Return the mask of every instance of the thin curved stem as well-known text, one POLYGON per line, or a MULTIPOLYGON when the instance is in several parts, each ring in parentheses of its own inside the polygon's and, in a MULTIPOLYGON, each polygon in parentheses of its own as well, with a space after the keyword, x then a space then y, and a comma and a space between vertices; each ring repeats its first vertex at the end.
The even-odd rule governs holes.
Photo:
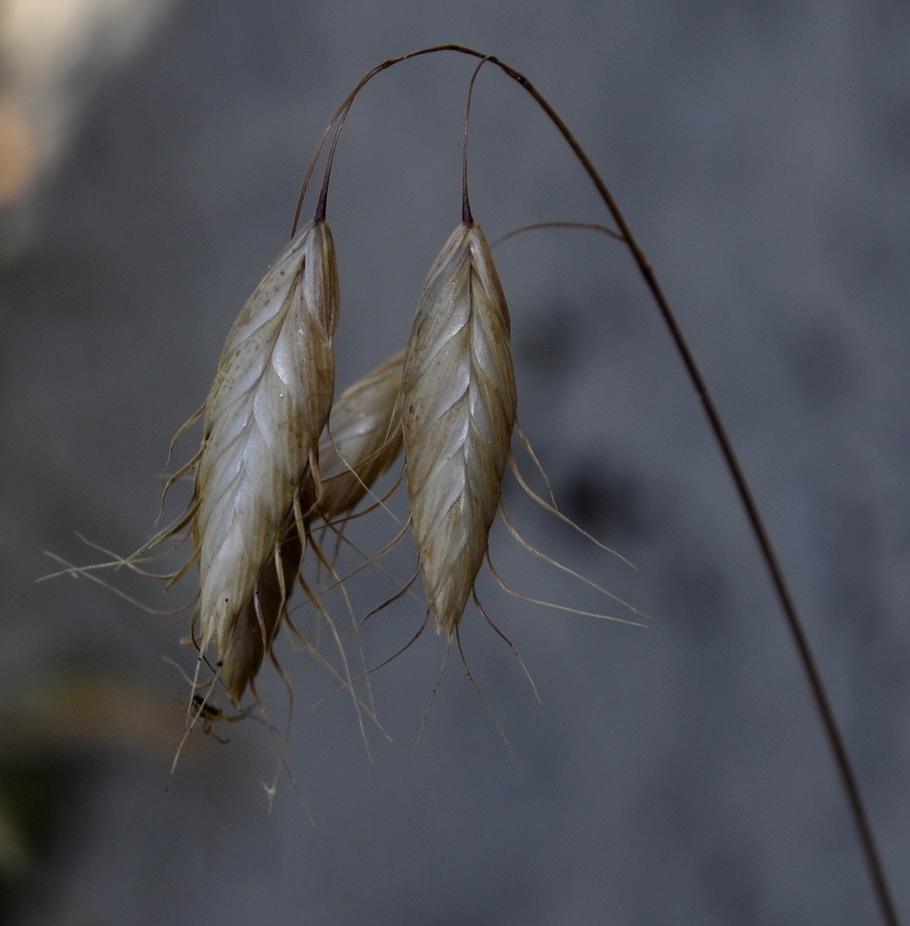
POLYGON ((900 922, 851 760, 794 600, 751 490, 715 403, 679 325, 648 261, 609 190, 580 144, 558 114, 526 77, 493 58, 488 58, 525 88, 546 113, 572 149, 610 213, 658 307, 705 412, 749 522, 775 590, 802 665, 846 795, 883 921, 889 926, 900 926, 900 922))

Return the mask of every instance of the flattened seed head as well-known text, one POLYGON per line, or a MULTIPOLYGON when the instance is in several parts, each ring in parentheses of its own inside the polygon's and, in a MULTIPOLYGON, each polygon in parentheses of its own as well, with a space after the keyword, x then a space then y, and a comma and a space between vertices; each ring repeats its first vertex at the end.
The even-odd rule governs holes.
POLYGON ((488 243, 478 225, 464 222, 454 231, 434 263, 422 291, 407 348, 402 387, 402 411, 407 480, 411 511, 411 523, 430 610, 440 628, 452 633, 459 622, 486 552, 489 532, 499 506, 502 478, 509 456, 517 402, 510 348, 509 312, 488 243))

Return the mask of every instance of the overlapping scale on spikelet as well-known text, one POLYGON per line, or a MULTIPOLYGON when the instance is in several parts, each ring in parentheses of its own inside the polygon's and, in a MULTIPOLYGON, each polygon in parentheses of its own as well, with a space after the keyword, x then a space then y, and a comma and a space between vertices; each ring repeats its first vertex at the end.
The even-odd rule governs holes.
POLYGON ((306 474, 331 408, 335 379, 334 337, 339 305, 338 278, 332 237, 324 221, 315 221, 300 231, 280 254, 242 310, 229 333, 205 407, 203 445, 196 467, 192 529, 200 569, 199 638, 202 651, 213 642, 220 661, 229 655, 238 618, 250 602, 257 582, 280 542, 281 531, 306 474))
POLYGON ((464 222, 454 231, 434 263, 421 294, 407 348, 402 387, 402 419, 412 528, 429 607, 439 627, 451 634, 457 626, 486 553, 489 531, 499 506, 502 476, 508 459, 516 412, 516 389, 509 345, 510 325, 507 305, 488 243, 478 225, 464 222))

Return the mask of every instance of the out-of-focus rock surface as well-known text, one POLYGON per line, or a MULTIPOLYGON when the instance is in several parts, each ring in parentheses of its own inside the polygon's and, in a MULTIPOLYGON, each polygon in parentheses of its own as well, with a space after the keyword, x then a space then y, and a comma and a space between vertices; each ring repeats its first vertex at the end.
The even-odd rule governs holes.
MULTIPOLYGON (((122 724, 52 741, 79 774, 40 862, 12 907, 16 923, 292 922, 397 924, 844 924, 876 921, 870 889, 833 765, 781 616, 700 409, 630 258, 616 243, 587 231, 533 231, 496 248, 512 312, 520 417, 565 511, 636 564, 636 571, 599 552, 506 485, 506 505, 528 541, 648 612, 647 630, 530 606, 482 580, 484 607, 519 650, 543 698, 538 705, 513 654, 471 608, 461 638, 470 669, 517 757, 514 763, 453 651, 416 753, 411 754, 443 657, 444 641, 429 631, 373 679, 373 695, 391 744, 367 721, 368 759, 350 699, 338 694, 309 711, 335 684, 286 634, 278 653, 297 694, 284 775, 273 737, 256 722, 218 726, 224 745, 195 731, 172 780, 169 765, 181 735, 187 686, 164 655, 192 671, 186 616, 151 616, 84 580, 33 581, 56 567, 43 550, 83 563, 109 558, 76 539, 74 530, 123 555, 152 533, 170 436, 205 398, 228 326, 289 233, 300 180, 326 121, 363 72, 387 57, 440 41, 470 44, 523 70, 558 109, 603 173, 664 285, 727 424, 806 622, 904 913, 908 917, 910 695, 907 296, 910 287, 910 10, 886 0, 802 4, 465 2, 461 3, 94 2, 79 47, 12 57, 2 90, 20 133, 7 145, 27 168, 4 206, 0 301, 2 677, 8 703, 62 675, 123 681, 122 710, 149 733, 148 749, 122 724), (171 711, 172 744, 146 711, 171 711)), ((472 61, 449 54, 412 61, 377 77, 353 107, 335 162, 328 212, 342 264, 339 389, 403 344, 426 269, 460 215, 461 118, 472 61)), ((478 79, 469 141, 472 207, 491 240, 532 221, 607 221, 604 210, 563 142, 519 87, 488 66, 478 79)), ((609 603, 528 554, 500 526, 491 542, 495 566, 519 592, 600 611, 609 603)), ((387 658, 412 637, 424 615, 407 596, 369 620, 360 633, 368 666, 387 658)), ((167 596, 122 571, 99 575, 162 610, 188 601, 193 578, 167 596)), ((356 586, 359 603, 379 604, 396 586, 376 570, 356 586)), ((261 686, 281 730, 287 697, 274 671, 261 686)), ((414 565, 407 542, 387 563, 403 579, 414 565)), ((42 708, 41 718, 72 727, 73 713, 42 708)), ((40 761, 38 747, 24 747, 8 761, 40 761)), ((358 536, 368 550, 380 543, 366 521, 358 536)))

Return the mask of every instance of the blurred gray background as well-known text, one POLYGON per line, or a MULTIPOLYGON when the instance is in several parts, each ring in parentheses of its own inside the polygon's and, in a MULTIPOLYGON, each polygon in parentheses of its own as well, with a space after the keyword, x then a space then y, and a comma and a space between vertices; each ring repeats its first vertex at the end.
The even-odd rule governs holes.
MULTIPOLYGON (((57 567, 44 550, 83 564, 105 558, 73 533, 125 554, 153 533, 169 438, 205 398, 229 324, 287 237, 305 164, 330 115, 364 71, 386 58, 430 44, 457 41, 497 55, 529 76, 567 121, 602 172, 661 279, 726 421, 790 581, 852 755, 899 906, 910 919, 910 536, 908 384, 910 261, 910 5, 894 0, 803 2, 379 2, 263 0, 5 0, 2 10, 0 404, 2 572, 0 778, 1 916, 17 924, 300 923, 317 924, 850 924, 879 921, 844 799, 794 651, 736 498, 678 359, 626 252, 600 235, 575 231, 531 232, 496 249, 512 312, 521 419, 565 511, 636 564, 635 571, 594 548, 528 502, 510 478, 505 500, 527 539, 650 614, 645 630, 526 605, 481 579, 484 606, 521 653, 542 697, 538 704, 514 656, 471 607, 464 620, 463 646, 474 677, 516 755, 514 761, 453 652, 415 752, 445 646, 430 630, 372 680, 377 710, 391 742, 368 724, 369 758, 350 702, 308 655, 283 637, 278 652, 297 695, 283 773, 274 738, 256 721, 193 732, 172 780, 169 766, 182 732, 187 686, 165 656, 191 670, 186 615, 152 616, 85 580, 34 581, 57 567)), ((355 103, 336 161, 328 212, 342 264, 343 316, 339 336, 339 389, 403 344, 425 272, 459 217, 460 127, 471 60, 446 53, 403 64, 376 79, 355 103)), ((478 81, 469 154, 474 213, 491 239, 528 222, 607 219, 563 142, 521 88, 489 67, 478 81)), ((500 527, 493 533, 494 560, 519 592, 604 611, 604 599, 530 556, 500 527)), ((360 637, 370 666, 394 654, 421 626, 421 604, 405 598, 366 623, 360 637)), ((158 585, 108 573, 105 579, 163 610, 186 602, 193 582, 163 598, 158 585)), ((361 614, 395 590, 375 569, 357 585, 361 614)), ((283 725, 288 695, 272 669, 261 684, 266 704, 283 725)), ((407 578, 414 554, 404 543, 387 568, 407 578)), ((192 453, 195 435, 177 449, 178 462, 192 453)))

